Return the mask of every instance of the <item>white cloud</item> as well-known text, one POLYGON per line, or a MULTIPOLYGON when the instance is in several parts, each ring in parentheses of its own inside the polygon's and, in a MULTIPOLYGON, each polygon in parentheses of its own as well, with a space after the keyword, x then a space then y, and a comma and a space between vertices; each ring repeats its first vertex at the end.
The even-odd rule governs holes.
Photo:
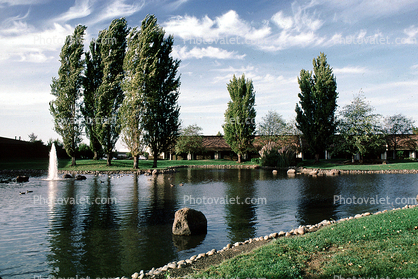
POLYGON ((90 25, 101 22, 105 20, 112 20, 116 18, 124 17, 128 17, 134 14, 142 9, 145 4, 145 0, 142 0, 137 2, 133 4, 127 4, 126 5, 125 0, 116 0, 113 2, 111 2, 111 4, 106 6, 102 11, 97 12, 98 16, 94 19, 93 19, 91 23, 90 23, 86 25, 90 25))
POLYGON ((233 52, 210 46, 206 48, 193 47, 190 51, 187 46, 179 47, 181 46, 174 46, 173 51, 173 57, 178 58, 182 60, 193 58, 200 59, 206 57, 210 58, 223 59, 243 59, 246 55, 238 55, 235 51, 233 52))
POLYGON ((174 2, 169 4, 169 9, 174 10, 178 9, 180 6, 188 2, 190 0, 178 0, 174 2))
POLYGON ((263 38, 270 34, 270 28, 266 25, 258 29, 253 27, 248 23, 240 18, 235 11, 232 10, 212 20, 207 15, 200 19, 193 16, 179 16, 171 18, 170 20, 162 24, 166 32, 180 37, 185 40, 189 40, 195 38, 200 38, 206 41, 213 41, 220 38, 225 37, 246 38, 248 41, 253 40, 258 40, 263 38))
POLYGON ((275 23, 281 28, 286 30, 291 28, 292 26, 293 28, 293 19, 290 17, 288 17, 284 16, 282 11, 279 11, 279 12, 274 15, 273 14, 272 21, 275 23))
POLYGON ((211 71, 223 72, 234 73, 238 72, 243 73, 249 72, 254 70, 254 67, 252 66, 248 66, 239 68, 235 68, 231 66, 227 67, 229 68, 215 69, 211 69, 211 71))
POLYGON ((2 4, 6 4, 12 6, 29 5, 34 5, 44 3, 50 1, 48 0, 0 0, 0 8, 2 4))
POLYGON ((401 14, 410 11, 418 9, 418 2, 414 0, 398 0, 391 2, 383 0, 352 0, 348 2, 346 1, 322 0, 311 1, 312 6, 317 7, 325 12, 334 13, 334 22, 341 22, 341 21, 352 24, 360 21, 392 16, 401 14))
POLYGON ((57 18, 53 19, 53 22, 58 21, 63 21, 65 22, 73 19, 86 17, 86 16, 90 15, 92 11, 90 10, 91 5, 89 0, 76 0, 74 6, 70 7, 70 9, 66 12, 58 16, 57 18))
POLYGON ((348 67, 338 68, 333 68, 334 75, 335 74, 364 74, 369 72, 370 71, 366 68, 364 67, 358 67, 346 66, 348 67))
POLYGON ((418 44, 417 36, 418 32, 418 27, 416 27, 413 25, 409 27, 405 29, 404 28, 404 32, 408 37, 404 39, 402 39, 402 44, 418 44))
POLYGON ((0 39, 2 43, 0 46, 0 54, 1 52, 0 61, 2 60, 11 59, 19 61, 36 62, 44 62, 50 59, 52 57, 44 52, 52 51, 56 51, 60 49, 64 43, 66 36, 72 34, 73 28, 69 25, 54 24, 51 28, 43 30, 37 30, 32 26, 28 25, 26 22, 16 21, 8 28, 0 30, 0 39))
POLYGON ((280 29, 279 31, 266 39, 266 44, 259 45, 262 49, 270 51, 276 51, 286 49, 292 47, 300 47, 315 46, 323 44, 326 40, 325 37, 322 37, 316 33, 322 26, 324 23, 315 12, 308 12, 308 10, 311 6, 311 4, 304 6, 300 6, 295 1, 292 5, 292 14, 288 16, 284 15, 283 11, 278 12, 272 16, 271 21, 277 25, 280 29))

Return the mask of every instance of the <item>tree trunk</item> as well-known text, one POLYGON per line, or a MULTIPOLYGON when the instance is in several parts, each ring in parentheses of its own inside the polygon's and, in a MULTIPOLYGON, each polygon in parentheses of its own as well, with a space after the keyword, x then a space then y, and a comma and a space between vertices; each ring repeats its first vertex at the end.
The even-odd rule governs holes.
POLYGON ((158 154, 157 152, 154 152, 153 157, 153 168, 157 168, 157 164, 158 154))
POLYGON ((315 154, 315 163, 318 163, 319 162, 320 154, 315 154))
POLYGON ((107 166, 111 166, 112 155, 113 154, 109 153, 107 155, 107 166))
POLYGON ((138 165, 139 155, 137 155, 133 157, 134 161, 133 166, 134 169, 138 169, 138 165))
POLYGON ((98 160, 98 153, 99 152, 95 151, 94 152, 93 160, 98 160))
POLYGON ((75 156, 72 156, 72 161, 71 166, 76 166, 76 160, 75 156))
POLYGON ((237 154, 238 156, 238 163, 242 163, 242 154, 237 154))

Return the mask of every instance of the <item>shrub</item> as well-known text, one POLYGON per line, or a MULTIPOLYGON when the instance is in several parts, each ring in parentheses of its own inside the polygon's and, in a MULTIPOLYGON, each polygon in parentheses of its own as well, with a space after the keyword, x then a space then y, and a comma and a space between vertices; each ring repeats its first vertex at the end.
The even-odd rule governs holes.
POLYGON ((281 167, 287 167, 295 164, 295 152, 293 146, 287 146, 280 148, 277 144, 273 142, 268 142, 260 151, 260 160, 262 166, 281 167))
POLYGON ((252 158, 251 161, 251 163, 256 164, 260 164, 260 158, 252 158))

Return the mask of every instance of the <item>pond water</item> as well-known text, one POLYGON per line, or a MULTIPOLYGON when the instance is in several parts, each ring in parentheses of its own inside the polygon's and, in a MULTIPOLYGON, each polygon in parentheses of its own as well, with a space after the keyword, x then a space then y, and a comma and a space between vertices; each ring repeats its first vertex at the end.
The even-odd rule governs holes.
POLYGON ((188 258, 193 255, 215 249, 222 249, 226 244, 281 231, 288 231, 301 225, 315 224, 325 219, 339 219, 360 213, 402 207, 408 204, 416 204, 415 198, 418 193, 418 174, 380 174, 346 175, 331 177, 314 177, 305 176, 287 177, 284 172, 276 175, 266 170, 221 170, 181 169, 178 173, 161 175, 156 177, 129 175, 120 176, 112 175, 88 176, 86 181, 63 180, 57 181, 44 181, 45 177, 31 177, 29 183, 18 183, 0 184, 0 277, 9 278, 86 277, 92 278, 125 276, 129 278, 132 273, 164 265, 169 262, 188 258), (208 232, 206 236, 190 237, 174 237, 171 232, 175 211, 184 207, 189 207, 202 211, 208 219, 208 232), (27 189, 34 192, 19 195, 27 189))

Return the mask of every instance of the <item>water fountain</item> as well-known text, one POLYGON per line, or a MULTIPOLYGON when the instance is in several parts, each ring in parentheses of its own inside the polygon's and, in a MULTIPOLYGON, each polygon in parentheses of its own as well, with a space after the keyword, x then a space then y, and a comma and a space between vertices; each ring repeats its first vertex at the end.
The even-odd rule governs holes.
POLYGON ((52 144, 49 156, 49 161, 48 176, 47 180, 59 180, 58 173, 58 163, 56 150, 55 145, 53 142, 52 144))

